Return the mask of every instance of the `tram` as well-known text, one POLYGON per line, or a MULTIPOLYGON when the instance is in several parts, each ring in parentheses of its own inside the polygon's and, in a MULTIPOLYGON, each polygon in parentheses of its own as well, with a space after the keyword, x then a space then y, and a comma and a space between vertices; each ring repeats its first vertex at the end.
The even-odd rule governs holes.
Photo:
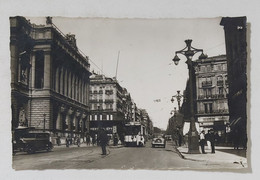
POLYGON ((132 122, 125 124, 125 136, 124 138, 125 146, 130 146, 141 147, 145 145, 145 136, 146 130, 145 126, 138 122, 132 122))

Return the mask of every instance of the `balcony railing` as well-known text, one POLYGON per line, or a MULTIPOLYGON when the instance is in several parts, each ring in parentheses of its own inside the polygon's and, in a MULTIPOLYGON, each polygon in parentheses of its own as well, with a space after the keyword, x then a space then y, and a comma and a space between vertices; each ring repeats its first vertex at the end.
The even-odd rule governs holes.
POLYGON ((105 99, 105 103, 113 103, 115 101, 112 99, 105 99))
POLYGON ((198 114, 219 114, 228 113, 229 112, 228 109, 221 109, 217 110, 214 110, 210 112, 211 111, 207 112, 203 111, 198 111, 198 114))
POLYGON ((89 102, 92 103, 97 103, 99 101, 96 99, 90 99, 89 102))
POLYGON ((213 94, 211 95, 200 95, 198 96, 198 100, 209 99, 221 99, 225 98, 225 95, 223 94, 213 94))
POLYGON ((202 83, 202 87, 211 87, 212 85, 212 81, 203 81, 202 83))

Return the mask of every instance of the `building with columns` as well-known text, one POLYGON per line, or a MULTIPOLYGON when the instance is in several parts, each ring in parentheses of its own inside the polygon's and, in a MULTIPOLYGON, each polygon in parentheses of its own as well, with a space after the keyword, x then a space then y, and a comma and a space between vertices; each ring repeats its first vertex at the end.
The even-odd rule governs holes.
POLYGON ((40 131, 50 131, 54 137, 58 135, 62 137, 71 134, 73 135, 78 134, 82 135, 89 130, 89 88, 90 82, 89 77, 91 74, 89 70, 90 66, 88 58, 80 53, 77 48, 75 35, 70 34, 64 35, 52 22, 51 18, 47 16, 45 25, 39 25, 31 24, 30 21, 23 17, 18 16, 16 17, 10 17, 10 40, 11 62, 11 82, 12 128, 13 130, 19 126, 32 127, 40 131))
POLYGON ((218 132, 220 136, 226 134, 226 127, 229 122, 229 117, 228 102, 227 98, 228 94, 227 67, 227 60, 225 55, 218 55, 220 56, 209 57, 203 60, 197 60, 195 69, 196 83, 196 95, 197 111, 196 115, 201 131, 202 129, 206 130, 213 129, 218 132))

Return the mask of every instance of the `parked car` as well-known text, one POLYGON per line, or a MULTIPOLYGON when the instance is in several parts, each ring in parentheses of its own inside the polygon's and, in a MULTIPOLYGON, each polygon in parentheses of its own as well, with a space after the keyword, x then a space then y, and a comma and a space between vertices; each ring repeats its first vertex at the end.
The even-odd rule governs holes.
POLYGON ((20 138, 13 140, 13 152, 14 154, 17 152, 21 151, 29 153, 35 153, 36 151, 40 151, 44 150, 49 151, 53 148, 53 146, 50 140, 50 134, 46 132, 26 132, 28 133, 24 133, 20 138))
POLYGON ((157 146, 165 148, 166 144, 166 142, 165 138, 161 137, 163 136, 159 136, 154 138, 153 137, 152 144, 153 149, 155 147, 159 147, 157 146))

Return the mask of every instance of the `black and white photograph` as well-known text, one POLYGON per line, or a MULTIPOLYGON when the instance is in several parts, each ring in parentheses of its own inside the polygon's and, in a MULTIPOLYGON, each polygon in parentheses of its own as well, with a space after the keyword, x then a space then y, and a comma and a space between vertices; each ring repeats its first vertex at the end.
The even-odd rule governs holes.
POLYGON ((228 17, 201 19, 172 19, 162 20, 122 19, 42 17, 28 17, 16 16, 10 18, 11 77, 13 168, 17 170, 36 169, 185 169, 234 169, 247 168, 247 129, 246 102, 247 84, 246 17, 228 17))
MULTIPOLYGON (((167 172, 167 178, 173 179, 175 172, 184 176, 191 171, 196 174, 194 178, 199 177, 199 173, 215 173, 249 175, 252 171, 252 164, 258 157, 252 157, 252 147, 256 146, 256 119, 251 110, 258 106, 252 104, 252 97, 255 92, 253 88, 252 71, 257 66, 252 58, 253 51, 255 24, 251 23, 251 16, 246 13, 215 13, 209 16, 174 16, 168 17, 150 16, 125 17, 89 15, 70 16, 52 13, 20 13, 9 13, 5 18, 8 34, 3 34, 7 40, 5 47, 9 56, 4 58, 7 71, 1 72, 1 79, 8 88, 1 96, 7 104, 2 103, 1 107, 5 106, 3 123, 7 123, 8 129, 5 141, 9 143, 8 149, 1 154, 8 153, 9 171, 22 174, 24 178, 31 173, 44 173, 45 178, 55 179, 55 176, 48 177, 48 171, 50 174, 72 172, 67 178, 78 172, 87 177, 88 173, 94 172, 100 175, 105 172, 133 173, 143 171, 148 173, 167 172)), ((140 178, 149 179, 153 177, 144 173, 140 178)), ((31 178, 38 179, 35 174, 31 178)), ((13 174, 10 179, 15 178, 13 174)))

